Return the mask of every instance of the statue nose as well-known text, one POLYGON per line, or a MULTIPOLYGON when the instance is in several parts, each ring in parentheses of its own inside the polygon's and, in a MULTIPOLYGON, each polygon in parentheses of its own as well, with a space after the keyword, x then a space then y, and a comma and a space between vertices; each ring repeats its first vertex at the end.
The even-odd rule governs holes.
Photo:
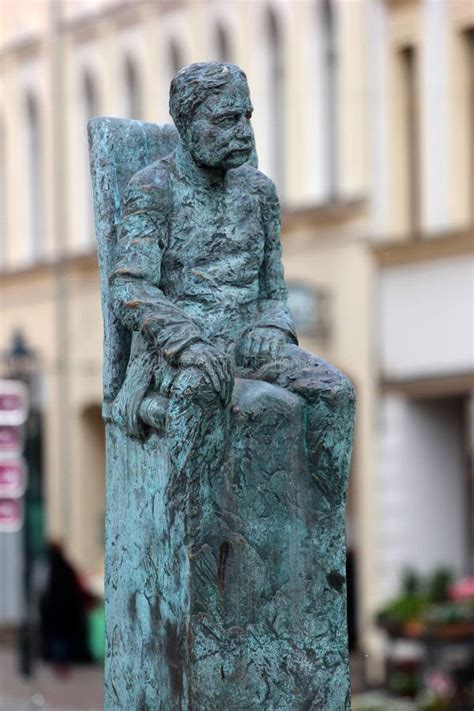
POLYGON ((238 127, 237 136, 242 139, 245 139, 247 143, 248 142, 250 141, 251 137, 251 128, 249 124, 247 123, 241 122, 238 127))

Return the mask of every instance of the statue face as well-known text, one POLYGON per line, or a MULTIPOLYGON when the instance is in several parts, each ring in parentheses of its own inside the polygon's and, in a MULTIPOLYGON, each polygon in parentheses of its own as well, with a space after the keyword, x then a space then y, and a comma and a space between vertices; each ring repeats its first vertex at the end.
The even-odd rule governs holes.
POLYGON ((210 95, 198 108, 194 116, 187 127, 183 139, 188 149, 199 164, 212 168, 218 168, 226 170, 238 167, 249 159, 253 148, 254 137, 250 120, 253 109, 250 98, 247 82, 243 79, 235 79, 224 85, 219 93, 210 95))

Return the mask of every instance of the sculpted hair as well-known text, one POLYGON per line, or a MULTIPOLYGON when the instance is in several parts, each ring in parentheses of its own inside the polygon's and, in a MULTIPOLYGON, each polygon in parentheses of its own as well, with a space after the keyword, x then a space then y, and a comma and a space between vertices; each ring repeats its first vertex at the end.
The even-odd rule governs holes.
POLYGON ((208 62, 193 63, 181 69, 171 82, 169 102, 169 111, 179 131, 185 126, 192 118, 199 105, 211 94, 218 93, 222 87, 230 81, 240 78, 246 80, 246 74, 235 64, 214 61, 208 62))

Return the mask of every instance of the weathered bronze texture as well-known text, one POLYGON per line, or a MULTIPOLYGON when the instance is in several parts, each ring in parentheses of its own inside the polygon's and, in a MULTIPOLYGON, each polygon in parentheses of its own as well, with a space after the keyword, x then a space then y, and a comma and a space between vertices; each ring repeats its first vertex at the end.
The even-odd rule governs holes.
POLYGON ((103 117, 90 121, 89 129, 104 316, 104 415, 107 425, 106 611, 107 637, 105 711, 342 711, 350 708, 346 617, 344 511, 351 452, 355 401, 353 388, 347 377, 322 359, 299 348, 289 310, 281 260, 279 203, 273 183, 257 169, 251 120, 252 109, 246 77, 236 65, 213 62, 190 65, 179 72, 171 84, 170 111, 177 128, 103 117))

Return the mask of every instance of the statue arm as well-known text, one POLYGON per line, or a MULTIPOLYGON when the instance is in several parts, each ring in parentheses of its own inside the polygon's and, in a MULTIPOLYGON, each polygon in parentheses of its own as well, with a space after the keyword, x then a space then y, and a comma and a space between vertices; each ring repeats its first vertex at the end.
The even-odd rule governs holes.
POLYGON ((162 255, 167 241, 167 227, 169 208, 167 185, 139 184, 133 178, 123 199, 121 220, 119 225, 115 264, 110 280, 111 304, 120 321, 132 330, 142 332, 147 341, 170 362, 174 363, 182 351, 195 342, 207 342, 196 323, 182 310, 166 298, 160 287, 162 255))
POLYGON ((297 343, 297 339, 292 317, 287 305, 287 289, 284 278, 284 271, 282 261, 282 252, 280 238, 280 209, 279 202, 274 184, 268 179, 265 184, 265 191, 262 198, 262 212, 264 224, 265 242, 265 248, 264 257, 259 276, 259 313, 257 319, 251 328, 267 328, 276 329, 283 334, 288 342, 297 343))

